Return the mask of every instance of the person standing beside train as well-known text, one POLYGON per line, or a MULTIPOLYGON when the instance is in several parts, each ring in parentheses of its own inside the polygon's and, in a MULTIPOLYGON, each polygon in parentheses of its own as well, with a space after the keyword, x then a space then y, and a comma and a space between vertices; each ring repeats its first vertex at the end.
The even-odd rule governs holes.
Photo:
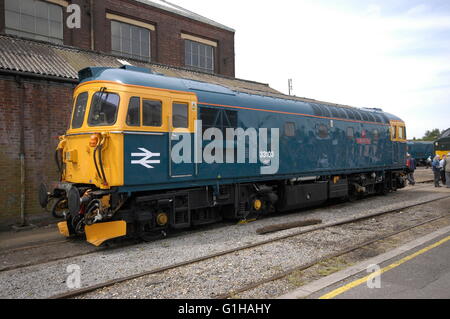
POLYGON ((432 164, 432 161, 431 156, 429 156, 426 161, 426 167, 427 169, 431 168, 432 164))
POLYGON ((439 185, 440 179, 440 156, 438 155, 437 154, 433 160, 432 165, 432 166, 434 177, 434 181, 435 187, 442 187, 439 185))
POLYGON ((445 175, 446 181, 446 187, 449 188, 450 188, 450 153, 448 153, 446 159, 444 163, 444 167, 443 170, 445 175))
POLYGON ((416 167, 416 163, 414 158, 408 153, 407 154, 407 178, 410 185, 414 186, 415 184, 414 174, 416 167))
POLYGON ((440 169, 441 180, 443 185, 446 185, 446 179, 445 168, 447 160, 447 155, 443 155, 442 159, 440 161, 440 169))

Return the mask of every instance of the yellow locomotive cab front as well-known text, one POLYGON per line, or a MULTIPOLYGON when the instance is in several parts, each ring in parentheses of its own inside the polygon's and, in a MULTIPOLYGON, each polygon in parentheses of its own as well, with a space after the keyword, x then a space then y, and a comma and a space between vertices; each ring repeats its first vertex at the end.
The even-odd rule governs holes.
POLYGON ((83 85, 77 88, 74 95, 74 109, 70 128, 65 136, 60 137, 60 142, 58 149, 62 164, 62 180, 71 183, 94 185, 102 189, 108 189, 114 186, 123 186, 123 134, 117 133, 120 129, 121 97, 120 88, 112 85, 106 88, 97 83, 83 85))
MULTIPOLYGON (((126 193, 116 193, 117 189, 124 186, 124 162, 125 136, 143 134, 159 136, 169 131, 168 117, 172 117, 172 108, 161 107, 161 126, 146 126, 144 108, 143 104, 153 100, 158 100, 164 105, 171 103, 174 93, 168 90, 152 89, 135 85, 125 85, 117 82, 101 81, 93 81, 80 84, 75 90, 74 95, 73 112, 69 128, 65 135, 61 136, 56 153, 57 164, 61 174, 60 182, 54 183, 51 193, 43 186, 39 195, 41 206, 45 207, 51 198, 64 199, 66 221, 59 223, 58 227, 61 234, 67 237, 74 235, 85 235, 88 242, 94 245, 100 245, 107 240, 127 236, 127 222, 121 217, 116 217, 116 213, 126 204, 128 198, 126 193), (139 104, 132 104, 137 100, 139 104), (139 101, 143 101, 141 106, 139 101)), ((183 92, 177 94, 177 99, 195 105, 197 101, 195 94, 183 92)), ((157 222, 162 227, 168 225, 168 216, 162 214, 157 222)), ((194 118, 190 118, 189 130, 193 130, 194 118)))

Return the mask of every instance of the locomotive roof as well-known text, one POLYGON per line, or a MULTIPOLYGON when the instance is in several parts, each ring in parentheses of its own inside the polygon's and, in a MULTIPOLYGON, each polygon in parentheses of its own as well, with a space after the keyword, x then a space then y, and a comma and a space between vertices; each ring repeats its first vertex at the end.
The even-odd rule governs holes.
POLYGON ((223 85, 201 81, 167 76, 155 72, 150 69, 134 67, 135 66, 124 66, 120 68, 107 68, 101 67, 85 68, 79 72, 80 83, 91 81, 110 81, 125 84, 151 87, 172 90, 193 92, 197 94, 200 103, 204 102, 213 103, 217 105, 234 106, 238 105, 250 108, 261 109, 269 109, 284 112, 300 113, 327 117, 323 108, 328 106, 329 112, 338 112, 337 109, 343 108, 360 113, 368 114, 377 114, 381 117, 376 116, 372 117, 377 120, 368 120, 368 122, 377 122, 386 123, 390 120, 399 121, 403 121, 394 115, 384 112, 380 109, 358 108, 314 100, 266 92, 244 92, 246 90, 232 89, 223 85), (239 104, 232 104, 238 100, 239 104), (380 122, 377 118, 381 118, 380 122))

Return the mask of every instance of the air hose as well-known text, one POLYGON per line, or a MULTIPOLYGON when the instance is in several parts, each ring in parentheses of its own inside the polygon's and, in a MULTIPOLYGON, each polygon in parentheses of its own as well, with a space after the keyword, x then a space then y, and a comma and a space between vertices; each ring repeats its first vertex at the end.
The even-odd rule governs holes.
POLYGON ((102 180, 103 184, 106 185, 108 184, 104 170, 102 159, 102 153, 104 142, 104 138, 102 138, 102 140, 96 147, 94 151, 93 157, 94 159, 94 164, 98 175, 102 180), (97 155, 96 157, 97 151, 99 151, 99 163, 97 163, 97 155), (99 167, 100 165, 100 169, 99 171, 99 167))

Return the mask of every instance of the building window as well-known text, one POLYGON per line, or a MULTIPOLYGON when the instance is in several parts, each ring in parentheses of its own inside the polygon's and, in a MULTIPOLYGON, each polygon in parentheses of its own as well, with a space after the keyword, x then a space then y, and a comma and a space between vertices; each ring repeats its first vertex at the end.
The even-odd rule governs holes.
POLYGON ((58 44, 63 44, 63 14, 62 7, 57 5, 41 1, 33 0, 5 0, 5 33, 38 40, 46 41, 58 44))
POLYGON ((210 73, 214 73, 214 47, 209 45, 189 40, 185 40, 185 65, 191 68, 210 73))
POLYGON ((149 61, 151 57, 150 50, 150 31, 145 28, 117 21, 111 21, 112 49, 112 53, 123 56, 136 59, 149 61))

